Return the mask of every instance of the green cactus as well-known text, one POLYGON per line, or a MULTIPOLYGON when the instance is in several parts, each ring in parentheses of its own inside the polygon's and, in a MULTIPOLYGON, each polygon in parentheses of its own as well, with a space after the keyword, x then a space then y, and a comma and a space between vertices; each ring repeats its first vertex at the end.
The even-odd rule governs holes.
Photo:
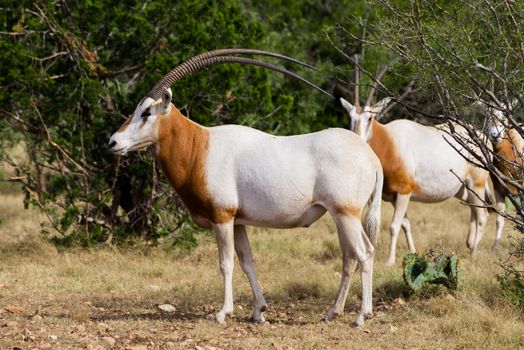
POLYGON ((403 259, 403 276, 406 283, 411 289, 415 291, 421 288, 425 283, 438 284, 442 284, 451 289, 456 289, 458 286, 458 258, 455 254, 449 255, 443 252, 438 253, 431 249, 423 255, 416 253, 408 253, 403 259))

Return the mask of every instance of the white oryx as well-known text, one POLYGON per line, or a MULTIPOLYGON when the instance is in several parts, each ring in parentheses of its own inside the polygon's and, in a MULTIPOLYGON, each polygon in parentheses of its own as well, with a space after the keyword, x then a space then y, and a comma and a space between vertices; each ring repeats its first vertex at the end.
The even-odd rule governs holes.
POLYGON ((280 68, 248 58, 223 55, 234 54, 264 54, 283 58, 287 57, 260 51, 238 49, 213 51, 192 58, 167 74, 139 104, 133 114, 111 138, 109 144, 110 150, 119 156, 152 145, 167 177, 189 210, 196 223, 215 232, 218 245, 220 267, 224 280, 224 305, 215 317, 218 322, 224 322, 226 315, 233 314, 233 299, 232 278, 235 249, 241 265, 249 280, 254 297, 253 322, 263 322, 266 303, 255 274, 252 254, 245 227, 251 225, 279 228, 307 227, 328 211, 336 223, 340 245, 343 253, 343 271, 339 290, 334 304, 324 317, 328 321, 343 312, 351 278, 357 264, 361 267, 362 289, 362 306, 355 324, 361 326, 372 311, 372 275, 375 244, 380 224, 380 207, 383 178, 380 162, 369 146, 352 132, 342 129, 330 129, 310 134, 284 137, 271 135, 251 128, 235 125, 204 127, 184 117, 172 103, 172 93, 169 87, 176 81, 192 72, 213 64, 230 62, 254 64, 295 76, 280 68), (362 211, 368 202, 369 208, 365 216, 362 211))
MULTIPOLYGON (((500 110, 484 106, 489 111, 487 130, 488 137, 493 147, 493 164, 506 178, 520 182, 521 184, 524 179, 523 169, 524 163, 524 140, 517 130, 505 127, 507 122, 504 113, 500 110)), ((491 176, 493 184, 495 199, 495 204, 499 212, 505 212, 505 196, 506 191, 496 176, 491 176)), ((505 220, 502 215, 497 215, 496 224, 496 232, 495 241, 492 248, 497 248, 501 238, 505 220)), ((509 183, 505 183, 505 185, 512 195, 518 195, 518 189, 509 183)))
MULTIPOLYGON (((488 172, 471 165, 456 151, 463 148, 445 131, 446 125, 426 126, 404 119, 395 120, 385 125, 379 123, 375 117, 390 103, 390 98, 385 98, 373 106, 370 105, 376 85, 372 86, 364 107, 360 107, 357 89, 355 95, 355 105, 340 97, 342 105, 349 115, 351 129, 370 145, 381 161, 384 173, 383 199, 394 204, 394 215, 390 226, 391 244, 386 265, 394 265, 396 256, 396 244, 400 228, 404 230, 410 252, 415 252, 415 246, 412 238, 410 223, 407 216, 407 209, 410 200, 431 203, 443 201, 454 196, 471 204, 471 217, 467 245, 472 252, 476 250, 482 236, 488 216, 486 209, 476 206, 483 204, 488 176, 488 172), (472 193, 466 189, 471 188, 472 193)), ((467 137, 466 132, 456 124, 455 130, 467 137)))

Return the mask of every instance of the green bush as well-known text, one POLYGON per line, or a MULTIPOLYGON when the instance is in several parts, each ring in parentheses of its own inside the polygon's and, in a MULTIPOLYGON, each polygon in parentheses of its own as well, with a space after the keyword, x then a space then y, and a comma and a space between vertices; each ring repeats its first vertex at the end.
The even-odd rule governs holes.
MULTIPOLYGON (((15 164, 17 176, 23 184, 27 206, 32 205, 44 210, 50 219, 55 242, 68 245, 73 244, 91 245, 106 241, 123 242, 138 238, 154 240, 177 231, 174 242, 193 242, 194 226, 179 223, 188 218, 149 152, 134 153, 122 158, 114 158, 105 147, 109 138, 159 78, 182 61, 201 52, 228 47, 246 47, 278 51, 316 64, 325 70, 330 66, 329 47, 321 30, 322 25, 333 24, 349 1, 274 3, 274 7, 261 3, 201 0, 139 2, 129 1, 9 1, 4 2, 0 16, 0 88, 0 149, 5 150, 22 141, 30 159, 15 164), (285 13, 285 25, 280 21, 285 13), (284 11, 290 5, 292 12, 284 11)), ((238 123, 285 135, 302 133, 345 124, 344 115, 337 116, 324 95, 282 76, 253 66, 221 65, 181 80, 174 89, 173 102, 187 115, 198 122, 207 125, 238 123)), ((304 72, 305 76, 321 84, 327 74, 304 72)), ((1 151, 0 160, 8 160, 9 155, 1 151)))

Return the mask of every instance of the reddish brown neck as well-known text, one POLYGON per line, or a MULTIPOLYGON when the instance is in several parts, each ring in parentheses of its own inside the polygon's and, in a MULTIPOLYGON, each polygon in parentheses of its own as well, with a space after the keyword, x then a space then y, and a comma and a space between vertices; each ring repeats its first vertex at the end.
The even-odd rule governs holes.
POLYGON ((385 179, 384 184, 384 193, 389 194, 399 193, 402 194, 407 194, 418 190, 415 180, 406 167, 405 162, 397 148, 393 138, 385 126, 373 119, 371 126, 371 136, 368 142, 369 144, 380 160, 382 165, 385 179))
POLYGON ((209 139, 209 133, 205 128, 191 121, 185 117, 173 106, 169 115, 159 116, 158 125, 158 141, 156 147, 156 154, 166 175, 178 194, 188 207, 192 213, 195 212, 200 215, 205 215, 200 211, 205 211, 204 208, 208 207, 210 201, 206 185, 205 170, 205 165, 208 153, 209 139))
POLYGON ((193 122, 184 116, 173 106, 171 112, 167 115, 159 117, 158 126, 158 141, 156 147, 156 154, 168 179, 195 219, 203 219, 213 223, 222 223, 231 221, 236 213, 237 208, 223 208, 216 205, 209 191, 207 182, 206 165, 209 148, 209 131, 201 125, 193 122))
POLYGON ((377 155, 383 164, 387 160, 391 153, 393 140, 385 126, 384 126, 378 122, 373 118, 371 122, 371 136, 368 142, 371 147, 377 155))

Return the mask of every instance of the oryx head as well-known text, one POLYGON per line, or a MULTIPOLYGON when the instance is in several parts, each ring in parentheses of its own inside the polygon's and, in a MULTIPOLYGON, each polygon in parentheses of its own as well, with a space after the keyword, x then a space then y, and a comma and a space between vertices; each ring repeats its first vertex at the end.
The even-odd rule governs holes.
POLYGON ((505 121, 505 117, 502 111, 490 108, 491 113, 488 117, 487 127, 487 131, 488 137, 492 143, 496 145, 502 141, 504 134, 506 128, 504 124, 505 121))
POLYGON ((352 104, 343 98, 339 98, 343 107, 348 113, 350 120, 350 129, 367 142, 372 138, 372 130, 371 126, 373 121, 392 100, 388 97, 383 99, 373 106, 367 106, 361 107, 352 104))
POLYGON ((371 105, 376 90, 379 84, 381 79, 389 67, 397 62, 398 58, 393 59, 393 60, 379 70, 370 89, 363 108, 360 104, 360 66, 358 62, 360 55, 355 55, 351 58, 355 65, 354 105, 352 104, 344 98, 340 98, 340 102, 348 114, 350 119, 350 129, 367 142, 372 138, 372 127, 373 120, 377 120, 382 113, 392 100, 390 97, 385 98, 373 105, 371 105))
POLYGON ((286 60, 312 69, 316 69, 307 64, 287 56, 265 51, 246 49, 222 49, 208 52, 195 56, 178 66, 161 79, 138 105, 135 111, 118 130, 111 137, 109 141, 109 147, 112 152, 118 155, 123 155, 130 151, 143 149, 148 146, 158 142, 158 119, 169 116, 171 108, 172 93, 170 87, 177 81, 194 72, 216 64, 231 63, 239 63, 259 66, 279 72, 301 81, 310 86, 315 88, 332 97, 330 94, 297 74, 271 64, 246 57, 228 56, 240 54, 263 55, 286 60))
POLYGON ((473 105, 474 108, 479 108, 487 117, 487 135, 489 139, 492 143, 496 145, 501 142, 505 135, 507 122, 506 113, 511 113, 518 104, 518 100, 516 98, 508 104, 497 101, 497 106, 491 105, 481 100, 475 102, 473 105))
POLYGON ((111 137, 109 141, 109 147, 112 152, 118 155, 124 155, 129 151, 136 151, 144 149, 149 146, 156 143, 158 137, 157 126, 157 120, 160 116, 167 115, 171 109, 172 92, 170 88, 162 88, 162 97, 156 100, 150 97, 146 97, 140 102, 135 111, 111 137))

